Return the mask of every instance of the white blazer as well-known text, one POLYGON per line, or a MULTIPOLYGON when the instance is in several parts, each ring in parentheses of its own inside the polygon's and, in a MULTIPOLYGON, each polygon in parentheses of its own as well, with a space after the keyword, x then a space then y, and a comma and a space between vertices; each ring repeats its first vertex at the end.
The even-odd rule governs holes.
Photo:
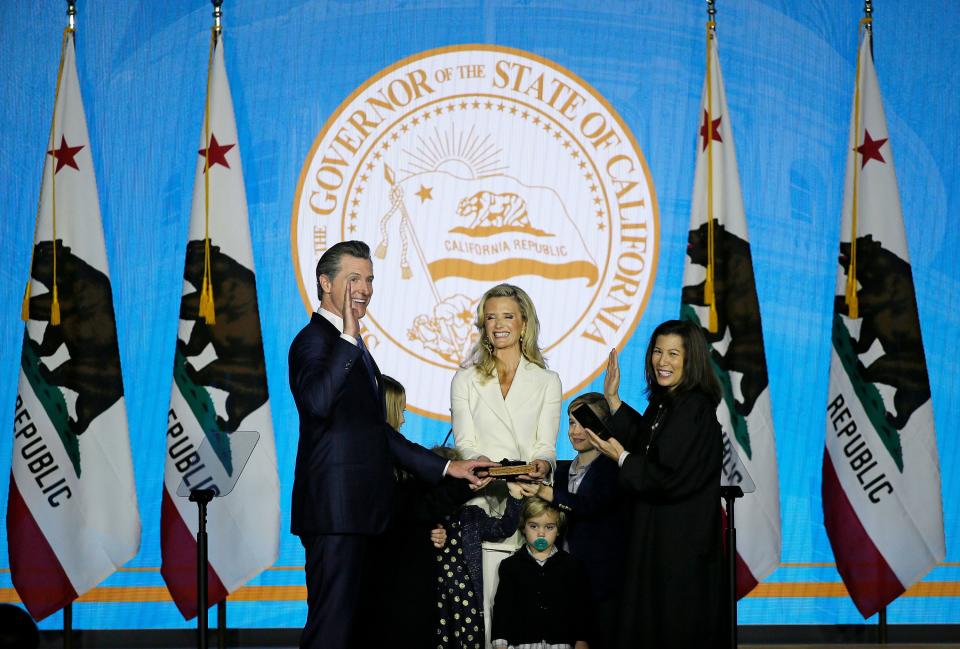
MULTIPOLYGON (((461 369, 454 376, 451 386, 451 403, 452 425, 456 446, 465 459, 473 459, 483 455, 496 462, 504 459, 530 461, 537 459, 546 460, 555 470, 557 441, 562 396, 559 375, 522 358, 506 398, 502 396, 499 383, 495 375, 484 382, 474 366, 461 369)), ((470 501, 494 515, 502 515, 507 494, 504 484, 495 482, 482 491, 483 495, 470 501)), ((519 536, 502 544, 484 544, 485 548, 503 545, 506 550, 519 547, 519 536)))
POLYGON ((451 386, 451 404, 452 424, 456 446, 467 460, 484 455, 494 461, 505 459, 529 461, 542 458, 554 466, 556 459, 556 446, 559 427, 561 400, 561 384, 558 374, 521 358, 507 397, 502 396, 496 375, 481 383, 481 376, 472 366, 459 370, 454 377, 451 386))

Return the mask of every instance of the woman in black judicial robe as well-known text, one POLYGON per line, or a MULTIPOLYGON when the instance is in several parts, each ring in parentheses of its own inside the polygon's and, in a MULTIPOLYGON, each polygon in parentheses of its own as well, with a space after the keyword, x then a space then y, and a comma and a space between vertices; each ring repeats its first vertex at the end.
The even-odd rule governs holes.
POLYGON ((681 648, 722 646, 726 637, 726 608, 719 485, 722 459, 722 436, 716 413, 722 390, 711 366, 704 336, 697 324, 674 320, 662 323, 653 332, 644 358, 649 404, 643 415, 619 400, 619 369, 615 349, 610 352, 603 391, 613 415, 609 422, 613 437, 605 441, 591 434, 593 445, 620 464, 618 479, 630 509, 629 532, 624 565, 624 584, 615 647, 681 648))

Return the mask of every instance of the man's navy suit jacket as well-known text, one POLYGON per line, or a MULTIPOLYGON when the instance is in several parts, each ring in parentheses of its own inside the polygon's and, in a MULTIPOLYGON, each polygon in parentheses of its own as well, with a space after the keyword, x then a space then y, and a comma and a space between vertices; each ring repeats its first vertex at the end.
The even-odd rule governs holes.
POLYGON ((289 354, 289 377, 291 389, 301 421, 292 499, 291 532, 304 538, 324 534, 378 534, 384 532, 390 522, 394 483, 393 464, 398 464, 420 478, 435 483, 441 479, 446 461, 422 447, 407 440, 386 423, 383 381, 374 362, 375 384, 362 358, 362 349, 341 338, 341 332, 321 315, 314 313, 310 321, 293 340, 289 354))

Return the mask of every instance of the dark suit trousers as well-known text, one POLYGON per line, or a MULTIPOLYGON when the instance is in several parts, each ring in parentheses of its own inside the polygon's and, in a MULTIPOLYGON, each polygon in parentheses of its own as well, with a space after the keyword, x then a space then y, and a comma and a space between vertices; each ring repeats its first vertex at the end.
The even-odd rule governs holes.
POLYGON ((306 552, 305 573, 306 577, 308 610, 307 619, 300 641, 300 649, 359 649, 357 632, 358 612, 364 605, 362 600, 365 590, 368 595, 370 585, 365 583, 371 576, 365 574, 366 555, 371 537, 366 535, 333 534, 300 538, 306 552))

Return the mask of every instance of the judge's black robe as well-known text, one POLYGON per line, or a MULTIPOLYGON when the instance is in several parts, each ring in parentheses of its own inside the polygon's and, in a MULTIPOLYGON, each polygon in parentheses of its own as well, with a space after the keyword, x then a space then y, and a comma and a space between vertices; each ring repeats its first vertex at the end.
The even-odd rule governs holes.
POLYGON ((613 433, 629 452, 617 479, 627 498, 630 515, 624 570, 624 584, 616 646, 633 649, 644 646, 655 649, 723 646, 726 620, 722 551, 720 480, 722 456, 722 436, 712 400, 702 392, 690 391, 671 397, 655 397, 642 416, 624 402, 609 422, 613 433))

